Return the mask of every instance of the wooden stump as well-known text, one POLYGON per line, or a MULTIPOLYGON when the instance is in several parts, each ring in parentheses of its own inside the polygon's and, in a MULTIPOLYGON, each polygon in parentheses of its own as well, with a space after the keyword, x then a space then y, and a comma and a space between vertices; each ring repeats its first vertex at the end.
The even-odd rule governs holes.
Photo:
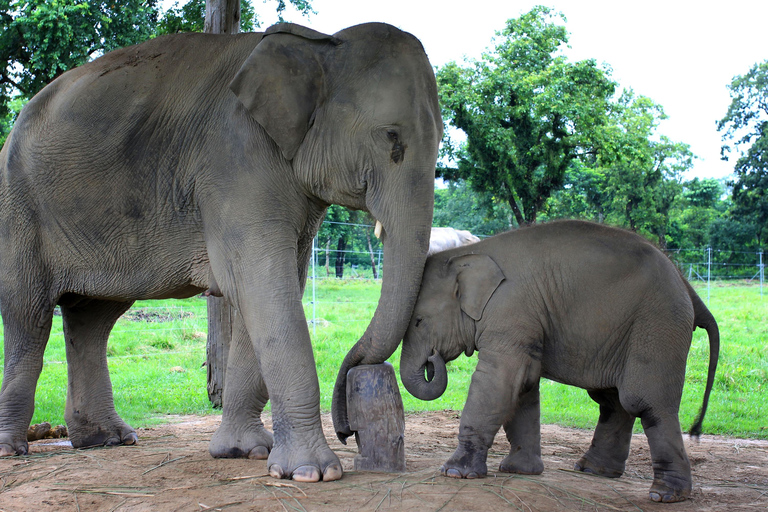
POLYGON ((232 326, 234 310, 224 298, 209 296, 207 300, 208 324, 207 349, 207 387, 209 399, 215 408, 222 408, 224 384, 229 351, 232 334, 232 326))
POLYGON ((353 368, 347 373, 347 405, 350 428, 354 431, 359 453, 354 460, 354 470, 389 472, 401 472, 405 470, 404 433, 405 426, 404 409, 393 367, 387 362, 377 365, 364 365, 353 368))

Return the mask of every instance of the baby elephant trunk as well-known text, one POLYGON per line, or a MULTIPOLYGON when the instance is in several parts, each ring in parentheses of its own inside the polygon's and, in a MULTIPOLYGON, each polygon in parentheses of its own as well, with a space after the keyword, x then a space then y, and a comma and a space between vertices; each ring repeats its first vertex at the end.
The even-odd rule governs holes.
POLYGON ((422 400, 433 400, 441 397, 447 386, 447 372, 445 362, 439 353, 435 350, 432 355, 420 354, 404 343, 400 364, 401 381, 410 394, 422 400))

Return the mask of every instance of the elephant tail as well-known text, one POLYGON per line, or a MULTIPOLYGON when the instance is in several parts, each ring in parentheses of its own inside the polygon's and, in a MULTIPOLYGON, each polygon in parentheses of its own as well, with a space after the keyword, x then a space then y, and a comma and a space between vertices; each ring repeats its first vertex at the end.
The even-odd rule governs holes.
POLYGON ((704 396, 702 406, 697 419, 689 431, 689 435, 693 437, 699 437, 702 432, 702 425, 707 408, 711 391, 713 387, 716 370, 718 362, 720 346, 720 338, 718 326, 714 317, 701 299, 688 282, 684 280, 693 304, 694 310, 694 327, 702 328, 706 330, 708 335, 710 352, 707 378, 704 396))

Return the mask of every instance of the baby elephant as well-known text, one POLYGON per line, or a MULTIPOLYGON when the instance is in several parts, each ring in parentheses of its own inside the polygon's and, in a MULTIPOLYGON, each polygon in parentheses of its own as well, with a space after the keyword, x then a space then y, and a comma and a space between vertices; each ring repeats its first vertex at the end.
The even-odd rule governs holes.
POLYGON ((473 478, 487 475, 486 455, 501 425, 511 445, 511 453, 501 462, 500 472, 541 474, 539 381, 541 377, 586 389, 601 410, 590 448, 575 465, 575 469, 608 477, 620 477, 625 469, 635 417, 640 417, 651 451, 654 475, 649 498, 667 503, 684 500, 691 493, 691 472, 682 437, 678 415, 692 333, 697 326, 706 329, 709 337, 710 359, 703 406, 690 434, 699 436, 714 378, 719 350, 719 331, 714 317, 673 264, 660 251, 638 235, 602 225, 578 221, 562 221, 512 231, 466 246, 435 254, 428 258, 416 307, 403 343, 400 371, 404 387, 417 398, 431 400, 441 396, 447 384, 445 362, 478 351, 479 357, 461 418, 458 449, 440 470, 446 477, 473 478))

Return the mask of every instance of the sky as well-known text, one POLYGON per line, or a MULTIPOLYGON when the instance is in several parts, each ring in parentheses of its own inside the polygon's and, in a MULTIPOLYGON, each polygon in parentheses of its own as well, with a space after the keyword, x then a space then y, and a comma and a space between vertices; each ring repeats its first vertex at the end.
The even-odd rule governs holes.
MULTIPOLYGON (((621 87, 630 88, 660 104, 669 118, 660 125, 659 132, 674 141, 688 143, 697 158, 687 178, 721 178, 732 176, 733 162, 721 161, 720 151, 723 141, 715 123, 724 116, 731 101, 727 86, 735 76, 747 73, 754 64, 768 60, 768 0, 730 0, 726 2, 707 2, 683 0, 608 1, 604 0, 552 0, 548 1, 492 0, 447 1, 443 0, 310 0, 316 13, 304 18, 290 10, 284 15, 286 20, 302 24, 326 33, 332 33, 352 25, 372 21, 386 22, 411 33, 421 40, 433 66, 440 66, 452 61, 462 62, 466 58, 478 58, 491 45, 495 32, 503 28, 507 19, 518 17, 540 3, 565 14, 570 46, 566 53, 571 60, 594 59, 613 68, 612 77, 621 87)), ((273 1, 251 0, 264 28, 277 21, 273 1)))

